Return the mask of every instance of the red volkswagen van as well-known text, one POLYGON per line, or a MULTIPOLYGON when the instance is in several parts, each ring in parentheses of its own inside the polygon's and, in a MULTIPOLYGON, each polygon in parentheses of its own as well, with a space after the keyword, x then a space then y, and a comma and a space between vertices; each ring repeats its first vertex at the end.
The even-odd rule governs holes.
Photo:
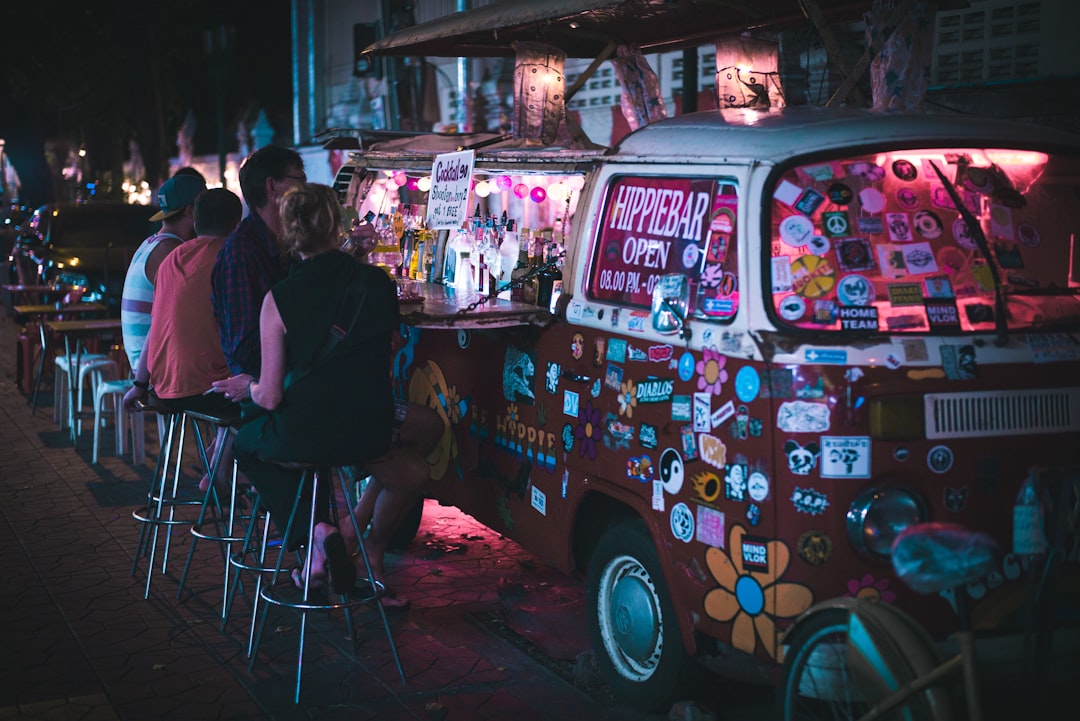
MULTIPOLYGON (((842 597, 871 597, 909 612, 938 637, 955 626, 949 594, 919 597, 899 582, 889 562, 891 540, 907 526, 929 520, 958 523, 991 534, 1007 552, 995 574, 966 588, 977 627, 1002 632, 1020 629, 1035 561, 1012 553, 1014 500, 1025 477, 1040 477, 1042 498, 1056 498, 1080 465, 1080 140, 1044 129, 970 118, 789 110, 781 112, 706 112, 676 117, 640 129, 606 152, 477 143, 473 184, 481 215, 517 217, 519 227, 565 226, 560 298, 549 307, 463 293, 438 281, 408 284, 424 301, 403 306, 404 345, 395 363, 397 392, 442 413, 446 435, 430 461, 430 495, 462 510, 587 583, 589 624, 598 664, 618 695, 628 703, 656 709, 673 697, 701 666, 743 677, 773 680, 785 651, 785 632, 813 604, 842 597)), ((410 182, 430 175, 435 156, 488 138, 426 136, 377 145, 345 166, 345 203, 362 214, 404 200, 410 182)), ((1075 549, 1064 559, 1055 607, 1076 609, 1075 549)), ((1078 645, 1058 625, 1054 642, 1078 645)))

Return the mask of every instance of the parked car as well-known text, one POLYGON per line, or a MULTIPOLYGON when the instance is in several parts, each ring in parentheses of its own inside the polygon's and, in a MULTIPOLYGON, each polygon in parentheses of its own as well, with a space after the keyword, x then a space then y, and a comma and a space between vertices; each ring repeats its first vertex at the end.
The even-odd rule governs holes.
POLYGON ((83 204, 68 203, 48 204, 36 209, 11 252, 12 263, 23 282, 52 282, 79 285, 86 287, 85 298, 105 302, 118 312, 126 271, 131 258, 140 243, 159 226, 149 220, 154 208, 111 202, 99 202, 83 204))

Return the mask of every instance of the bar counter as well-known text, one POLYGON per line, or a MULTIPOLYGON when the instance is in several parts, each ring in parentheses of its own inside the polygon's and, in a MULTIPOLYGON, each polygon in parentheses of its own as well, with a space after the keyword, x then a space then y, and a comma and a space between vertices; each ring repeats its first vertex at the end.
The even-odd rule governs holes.
POLYGON ((554 316, 545 308, 522 302, 491 298, 471 309, 470 305, 482 297, 479 293, 460 293, 442 283, 420 283, 399 280, 400 296, 400 313, 402 322, 412 326, 423 328, 478 329, 531 325, 541 327, 546 326, 553 322, 554 316))

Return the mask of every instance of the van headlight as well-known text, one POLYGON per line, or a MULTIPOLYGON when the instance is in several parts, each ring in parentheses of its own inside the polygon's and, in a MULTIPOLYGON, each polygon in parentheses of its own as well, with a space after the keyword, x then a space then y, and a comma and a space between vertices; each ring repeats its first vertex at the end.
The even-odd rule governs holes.
POLYGON ((923 499, 913 490, 900 486, 878 486, 865 488, 850 504, 846 517, 846 527, 849 540, 857 552, 865 557, 877 560, 889 559, 893 540, 904 528, 927 521, 927 508, 923 499))

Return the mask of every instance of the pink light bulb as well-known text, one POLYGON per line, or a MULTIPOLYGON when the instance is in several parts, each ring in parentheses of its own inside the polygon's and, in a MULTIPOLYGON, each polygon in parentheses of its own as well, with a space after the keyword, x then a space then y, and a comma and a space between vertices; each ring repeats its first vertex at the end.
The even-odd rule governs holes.
POLYGON ((406 174, 403 172, 396 172, 393 177, 393 182, 399 187, 406 185, 408 180, 406 174))
POLYGON ((496 183, 499 188, 503 191, 511 189, 513 184, 511 178, 507 175, 501 175, 496 178, 496 183))
POLYGON ((522 183, 518 183, 513 189, 515 196, 519 198, 524 198, 530 194, 530 190, 528 186, 522 183))
POLYGON ((532 189, 530 193, 530 197, 534 202, 539 203, 543 202, 547 198, 547 194, 546 190, 542 187, 537 186, 532 189))

